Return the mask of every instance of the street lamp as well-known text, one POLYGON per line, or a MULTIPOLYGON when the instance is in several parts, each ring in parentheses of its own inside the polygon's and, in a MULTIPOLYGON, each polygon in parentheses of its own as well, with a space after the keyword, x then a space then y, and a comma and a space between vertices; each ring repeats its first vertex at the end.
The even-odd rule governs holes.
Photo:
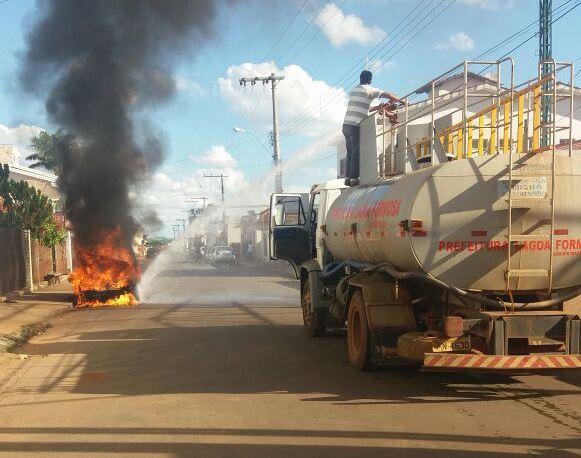
POLYGON ((241 127, 236 126, 232 128, 234 132, 240 134, 247 134, 254 138, 263 148, 270 156, 272 153, 263 143, 258 136, 257 136, 252 132, 245 129, 241 127))

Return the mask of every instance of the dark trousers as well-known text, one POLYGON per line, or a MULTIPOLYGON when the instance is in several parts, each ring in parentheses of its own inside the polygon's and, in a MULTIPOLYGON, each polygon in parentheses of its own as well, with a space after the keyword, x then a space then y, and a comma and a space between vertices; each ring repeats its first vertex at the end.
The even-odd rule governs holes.
POLYGON ((359 126, 344 124, 342 130, 345 137, 347 154, 346 157, 346 178, 355 179, 359 179, 360 167, 360 130, 359 126))

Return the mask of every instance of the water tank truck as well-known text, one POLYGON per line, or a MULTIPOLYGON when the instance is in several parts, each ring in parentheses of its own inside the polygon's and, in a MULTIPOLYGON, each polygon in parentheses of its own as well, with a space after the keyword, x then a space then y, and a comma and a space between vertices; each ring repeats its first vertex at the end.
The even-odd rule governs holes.
POLYGON ((520 86, 500 84, 500 69, 510 76, 514 67, 511 59, 495 62, 466 62, 428 83, 428 100, 413 105, 407 99, 394 126, 380 111, 361 122, 361 184, 348 188, 341 178, 313 186, 309 194, 273 194, 271 198, 270 258, 290 261, 300 281, 303 319, 306 332, 314 338, 346 325, 348 354, 351 364, 362 371, 377 365, 411 363, 428 370, 501 370, 572 369, 581 367, 580 343, 581 323, 575 302, 581 294, 581 199, 576 199, 576 190, 581 189, 581 145, 573 141, 575 88, 558 80, 559 72, 572 70, 570 64, 550 61, 551 71, 520 86), (477 65, 496 67, 497 78, 484 78, 469 70, 477 65), (542 97, 549 99, 548 122, 541 118, 542 97))

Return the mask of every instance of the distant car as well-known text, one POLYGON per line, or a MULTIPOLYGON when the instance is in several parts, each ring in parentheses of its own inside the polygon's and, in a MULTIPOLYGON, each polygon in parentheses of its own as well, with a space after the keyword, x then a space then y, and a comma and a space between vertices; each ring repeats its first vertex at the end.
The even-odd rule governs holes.
POLYGON ((159 246, 153 245, 155 246, 150 246, 147 248, 146 255, 147 258, 153 258, 157 256, 161 251, 161 247, 159 246))
POLYGON ((211 260, 217 264, 221 263, 226 264, 234 264, 236 261, 236 257, 233 248, 229 246, 216 246, 213 251, 211 255, 211 260))

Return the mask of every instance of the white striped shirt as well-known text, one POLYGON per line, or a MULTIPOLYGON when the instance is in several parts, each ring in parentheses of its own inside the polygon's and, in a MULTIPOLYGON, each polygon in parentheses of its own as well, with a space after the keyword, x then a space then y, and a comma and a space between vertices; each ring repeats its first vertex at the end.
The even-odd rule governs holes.
POLYGON ((356 126, 359 126, 360 122, 369 115, 369 109, 372 101, 380 96, 382 91, 369 85, 364 85, 360 84, 350 91, 347 110, 344 121, 344 124, 356 126))

